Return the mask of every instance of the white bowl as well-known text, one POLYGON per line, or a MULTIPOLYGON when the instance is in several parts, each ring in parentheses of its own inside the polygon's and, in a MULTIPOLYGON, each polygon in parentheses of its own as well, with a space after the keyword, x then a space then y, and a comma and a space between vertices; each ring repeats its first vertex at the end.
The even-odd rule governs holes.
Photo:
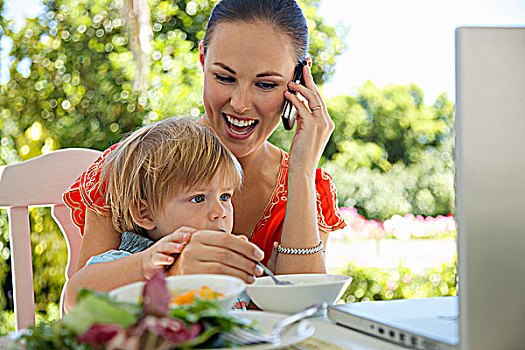
MULTIPOLYGON (((199 274, 195 275, 170 276, 166 278, 167 286, 169 290, 180 289, 199 289, 204 286, 210 287, 214 291, 224 295, 218 298, 218 302, 223 310, 230 311, 233 305, 237 300, 238 296, 244 291, 246 284, 241 279, 231 276, 211 274, 210 275, 199 274)), ((135 282, 110 291, 109 295, 118 301, 137 303, 141 301, 143 287, 146 282, 135 282)))
POLYGON ((288 275, 278 275, 276 278, 295 283, 295 285, 284 285, 278 286, 274 284, 270 277, 265 277, 257 278, 255 282, 251 285, 247 285, 246 290, 247 293, 256 306, 265 311, 285 313, 293 313, 298 312, 312 305, 325 302, 329 304, 335 303, 343 294, 352 280, 350 276, 338 275, 316 274, 292 274, 288 275))

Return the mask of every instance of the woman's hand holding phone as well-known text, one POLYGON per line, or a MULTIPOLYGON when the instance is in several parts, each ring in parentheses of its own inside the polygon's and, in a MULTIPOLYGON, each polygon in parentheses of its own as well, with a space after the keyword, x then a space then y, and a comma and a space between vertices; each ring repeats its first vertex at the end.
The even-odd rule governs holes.
MULTIPOLYGON (((297 110, 289 100, 285 99, 284 105, 281 117, 283 122, 283 125, 286 130, 292 130, 297 116, 297 110)), ((297 64, 294 71, 294 75, 291 82, 304 85, 303 68, 307 65, 307 61, 303 60, 297 64)), ((287 90, 293 94, 295 94, 295 91, 291 90, 287 90)))
POLYGON ((303 103, 295 94, 288 91, 285 92, 285 97, 298 110, 297 121, 297 127, 292 142, 288 164, 289 170, 300 169, 314 172, 329 139, 334 129, 335 125, 328 113, 326 106, 312 77, 309 64, 306 64, 302 70, 305 86, 291 82, 287 86, 292 91, 300 94, 307 100, 303 103))

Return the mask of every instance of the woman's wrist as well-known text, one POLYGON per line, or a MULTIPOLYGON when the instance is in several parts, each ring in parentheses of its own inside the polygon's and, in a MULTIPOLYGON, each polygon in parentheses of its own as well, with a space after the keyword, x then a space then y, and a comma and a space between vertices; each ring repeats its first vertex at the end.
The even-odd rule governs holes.
POLYGON ((314 167, 313 169, 301 167, 296 167, 290 168, 289 166, 288 171, 288 188, 295 183, 300 183, 301 186, 308 185, 313 185, 315 182, 315 178, 316 170, 314 167))
POLYGON ((308 248, 297 248, 283 247, 280 243, 278 247, 278 252, 283 254, 300 255, 309 255, 314 254, 321 251, 324 251, 324 246, 323 241, 320 240, 319 245, 308 248))
POLYGON ((289 160, 288 163, 288 172, 291 173, 299 175, 301 174, 308 175, 314 175, 316 171, 317 165, 309 165, 299 162, 298 163, 300 164, 294 164, 294 162, 289 160))

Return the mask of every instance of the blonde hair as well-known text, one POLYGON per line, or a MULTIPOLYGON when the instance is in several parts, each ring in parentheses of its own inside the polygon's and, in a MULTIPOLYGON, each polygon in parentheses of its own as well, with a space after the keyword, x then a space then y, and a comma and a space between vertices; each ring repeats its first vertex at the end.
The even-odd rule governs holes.
POLYGON ((109 156, 103 170, 101 178, 106 186, 106 202, 110 206, 114 228, 120 232, 130 231, 147 236, 146 230, 135 223, 130 212, 130 208, 140 208, 141 200, 148 202, 148 214, 154 214, 163 210, 165 202, 169 200, 179 191, 212 182, 216 176, 224 176, 224 184, 231 184, 237 190, 242 184, 242 169, 237 160, 213 132, 204 126, 195 124, 195 118, 169 118, 140 128, 124 139, 109 156))

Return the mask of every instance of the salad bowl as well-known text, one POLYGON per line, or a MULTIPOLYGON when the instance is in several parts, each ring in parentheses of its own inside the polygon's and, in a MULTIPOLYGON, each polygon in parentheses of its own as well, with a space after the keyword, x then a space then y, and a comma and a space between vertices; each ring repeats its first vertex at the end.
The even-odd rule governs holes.
MULTIPOLYGON (((193 277, 194 282, 185 285, 198 291, 205 290, 205 296, 213 295, 213 299, 197 297, 191 302, 177 306, 170 305, 173 295, 168 287, 165 274, 161 271, 147 282, 113 292, 114 296, 85 289, 80 290, 77 297, 77 302, 71 310, 60 319, 50 323, 42 323, 29 329, 16 340, 13 349, 41 350, 46 349, 96 349, 157 350, 163 349, 218 348, 237 347, 241 344, 225 338, 225 334, 236 332, 240 329, 256 329, 252 322, 231 315, 224 310, 215 296, 215 292, 223 291, 226 300, 245 287, 237 281, 229 279, 217 282, 222 276, 193 277), (134 295, 135 287, 141 290, 140 296, 134 295), (121 297, 121 301, 114 300, 121 297)), ((176 288, 180 288, 184 284, 173 277, 176 282, 176 288)))
MULTIPOLYGON (((190 303, 196 298, 213 300, 216 298, 218 303, 224 311, 230 311, 233 305, 237 300, 238 296, 245 290, 246 284, 241 279, 231 276, 211 274, 198 274, 194 275, 187 275, 166 277, 166 283, 169 291, 172 297, 171 308, 183 304, 190 303)), ((109 292, 109 296, 117 301, 124 302, 136 303, 141 301, 143 289, 145 282, 136 282, 115 289, 109 292)))

